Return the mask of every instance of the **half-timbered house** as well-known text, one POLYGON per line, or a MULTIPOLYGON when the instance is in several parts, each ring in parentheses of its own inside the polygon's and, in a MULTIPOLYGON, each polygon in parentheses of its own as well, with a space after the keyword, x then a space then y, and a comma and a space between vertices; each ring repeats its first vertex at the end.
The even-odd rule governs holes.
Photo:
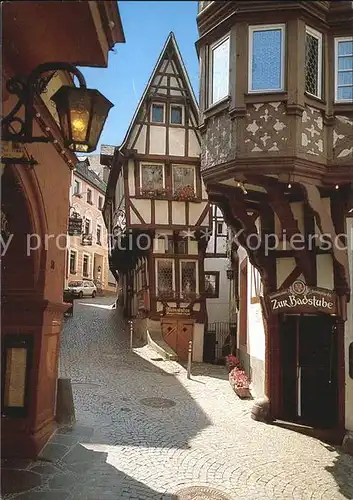
POLYGON ((204 290, 204 258, 210 227, 210 209, 206 192, 200 176, 200 139, 198 129, 198 106, 180 53, 175 38, 171 32, 167 40, 136 110, 122 145, 111 155, 102 150, 101 161, 111 166, 104 212, 105 221, 112 234, 110 267, 119 277, 125 311, 128 317, 134 317, 136 329, 162 339, 175 351, 180 359, 186 359, 189 340, 193 339, 193 360, 202 361, 204 328, 206 316, 206 302, 204 290))

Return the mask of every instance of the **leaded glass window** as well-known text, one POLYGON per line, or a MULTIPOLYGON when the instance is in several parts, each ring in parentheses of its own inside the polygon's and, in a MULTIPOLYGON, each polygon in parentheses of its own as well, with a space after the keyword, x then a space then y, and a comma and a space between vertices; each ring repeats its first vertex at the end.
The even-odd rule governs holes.
POLYGON ((185 166, 173 165, 173 189, 175 193, 182 188, 188 186, 195 192, 195 168, 192 166, 185 166))
POLYGON ((284 26, 280 25, 275 25, 271 26, 262 26, 250 27, 249 38, 249 55, 250 59, 249 66, 249 91, 261 91, 266 92, 283 90, 284 84, 284 26))
POLYGON ((141 188, 144 190, 155 190, 164 188, 164 165, 158 164, 141 164, 141 188))
POLYGON ((321 99, 321 83, 322 61, 322 34, 308 27, 306 28, 306 47, 305 70, 305 88, 306 92, 321 99))
POLYGON ((210 55, 210 105, 215 103, 228 96, 229 90, 229 37, 224 39, 211 46, 210 55))
POLYGON ((181 293, 183 294, 196 293, 196 269, 197 261, 180 261, 180 269, 181 289, 181 293))
POLYGON ((353 37, 348 37, 346 38, 338 38, 335 40, 336 62, 336 101, 353 102, 353 37))
POLYGON ((159 259, 156 261, 157 265, 157 295, 166 295, 171 294, 174 288, 174 284, 173 261, 172 259, 159 259))

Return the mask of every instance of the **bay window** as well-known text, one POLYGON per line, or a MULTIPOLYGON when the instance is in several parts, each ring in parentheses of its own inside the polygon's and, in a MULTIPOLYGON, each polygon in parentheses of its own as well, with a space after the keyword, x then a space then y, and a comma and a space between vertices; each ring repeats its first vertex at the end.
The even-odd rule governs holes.
POLYGON ((306 27, 306 33, 305 48, 306 52, 305 59, 305 91, 309 94, 321 99, 322 91, 322 34, 309 27, 306 27))
POLYGON ((353 102, 353 37, 341 37, 335 39, 335 102, 353 102))
POLYGON ((276 92, 284 90, 284 73, 285 49, 284 40, 285 26, 282 24, 269 25, 249 26, 249 92, 276 92))
POLYGON ((229 58, 230 40, 228 36, 210 46, 209 82, 209 87, 210 91, 209 96, 209 105, 212 105, 217 102, 228 96, 229 92, 229 58))

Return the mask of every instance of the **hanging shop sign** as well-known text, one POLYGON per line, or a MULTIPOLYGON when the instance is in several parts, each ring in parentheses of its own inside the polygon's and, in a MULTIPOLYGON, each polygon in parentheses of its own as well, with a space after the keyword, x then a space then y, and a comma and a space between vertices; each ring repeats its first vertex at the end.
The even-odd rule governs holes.
POLYGON ((69 219, 68 230, 68 234, 71 236, 77 235, 81 235, 82 233, 82 226, 83 222, 82 217, 78 214, 74 213, 69 219))
POLYGON ((307 286, 303 280, 297 280, 288 289, 270 294, 268 297, 268 302, 269 312, 274 314, 285 313, 297 314, 300 313, 310 313, 314 314, 319 313, 336 314, 337 310, 337 298, 335 292, 327 289, 307 286))
POLYGON ((174 315, 172 316, 178 315, 176 316, 183 315, 190 315, 190 310, 189 308, 185 308, 171 307, 167 306, 169 307, 166 307, 166 314, 167 316, 174 315))

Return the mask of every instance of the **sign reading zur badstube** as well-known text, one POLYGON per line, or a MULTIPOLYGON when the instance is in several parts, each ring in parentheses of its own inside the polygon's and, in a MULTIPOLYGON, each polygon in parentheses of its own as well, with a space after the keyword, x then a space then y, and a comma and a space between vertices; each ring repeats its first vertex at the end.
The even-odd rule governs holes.
POLYGON ((268 300, 271 312, 275 314, 287 312, 292 313, 308 312, 314 313, 323 312, 329 314, 336 314, 336 295, 334 291, 326 289, 308 286, 301 280, 297 280, 292 284, 290 288, 285 290, 276 292, 268 296, 268 300))

